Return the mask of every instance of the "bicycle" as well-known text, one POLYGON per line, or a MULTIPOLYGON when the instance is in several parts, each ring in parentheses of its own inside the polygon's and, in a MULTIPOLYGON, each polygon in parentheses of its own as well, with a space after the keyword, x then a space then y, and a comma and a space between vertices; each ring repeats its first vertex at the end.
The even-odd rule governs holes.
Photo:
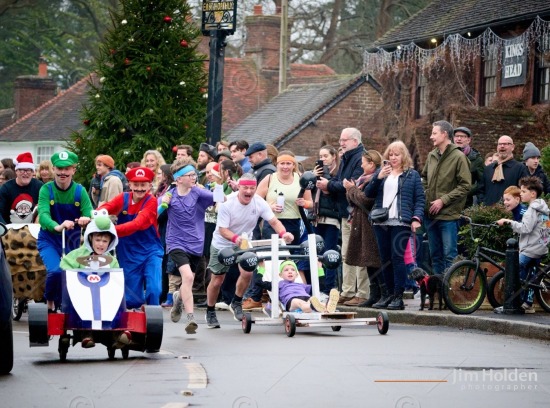
POLYGON ((493 259, 491 255, 504 259, 505 253, 481 245, 484 239, 492 228, 497 227, 497 224, 477 224, 472 222, 471 218, 462 216, 470 225, 470 234, 471 238, 477 245, 474 254, 470 259, 466 259, 458 262, 449 267, 443 278, 443 294, 447 306, 454 314, 470 314, 476 311, 481 305, 487 295, 490 304, 494 307, 499 306, 492 294, 487 291, 487 269, 482 269, 480 265, 482 261, 486 261, 498 268, 499 272, 503 272, 505 267, 501 264, 493 259), (486 228, 486 232, 481 237, 477 238, 474 235, 474 228, 486 228))
MULTIPOLYGON (((535 277, 520 282, 520 290, 527 290, 532 289, 539 304, 546 312, 550 313, 550 265, 541 265, 535 268, 536 272, 535 277)), ((503 271, 499 271, 492 279, 488 286, 488 294, 490 293, 498 304, 499 305, 494 307, 503 306, 505 299, 505 275, 503 271)), ((530 275, 532 276, 533 270, 530 275)))

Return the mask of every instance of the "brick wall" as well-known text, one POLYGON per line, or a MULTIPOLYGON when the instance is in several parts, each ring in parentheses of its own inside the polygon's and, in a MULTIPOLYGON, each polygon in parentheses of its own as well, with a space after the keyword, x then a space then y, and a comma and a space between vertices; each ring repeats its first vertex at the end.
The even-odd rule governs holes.
POLYGON ((312 157, 307 163, 306 167, 313 165, 313 160, 317 158, 319 148, 326 144, 338 147, 338 141, 342 129, 349 127, 357 127, 363 135, 363 142, 367 148, 383 151, 388 143, 386 138, 382 136, 383 123, 380 119, 380 111, 382 104, 381 97, 367 81, 341 101, 317 120, 314 125, 311 125, 291 140, 282 146, 280 150, 287 149, 293 151, 296 155, 312 157))
POLYGON ((15 86, 14 101, 18 119, 31 112, 55 96, 56 90, 56 83, 50 78, 45 78, 37 76, 21 76, 15 79, 15 86))
MULTIPOLYGON (((454 127, 465 126, 469 128, 473 134, 471 145, 481 152, 482 156, 490 152, 496 151, 498 138, 503 135, 509 135, 514 141, 515 147, 514 154, 517 160, 521 160, 522 152, 526 142, 533 142, 540 150, 550 144, 550 105, 539 105, 526 108, 511 108, 507 109, 487 108, 469 108, 458 106, 452 106, 442 119, 449 120, 454 127)), ((411 123, 412 134, 404 141, 413 147, 412 152, 418 156, 418 165, 421 169, 429 151, 433 149, 433 145, 429 139, 432 127, 427 118, 415 121, 411 123)))

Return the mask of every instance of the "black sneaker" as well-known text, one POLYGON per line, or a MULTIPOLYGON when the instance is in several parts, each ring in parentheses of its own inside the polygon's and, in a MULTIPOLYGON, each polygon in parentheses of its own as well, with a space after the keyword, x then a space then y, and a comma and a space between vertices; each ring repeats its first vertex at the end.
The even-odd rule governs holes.
POLYGON ((233 314, 235 320, 238 321, 242 321, 243 315, 242 306, 242 302, 232 302, 230 306, 230 310, 233 314))
POLYGON ((206 322, 208 327, 211 328, 220 328, 220 325, 217 318, 216 313, 215 311, 208 311, 207 309, 206 316, 206 322))

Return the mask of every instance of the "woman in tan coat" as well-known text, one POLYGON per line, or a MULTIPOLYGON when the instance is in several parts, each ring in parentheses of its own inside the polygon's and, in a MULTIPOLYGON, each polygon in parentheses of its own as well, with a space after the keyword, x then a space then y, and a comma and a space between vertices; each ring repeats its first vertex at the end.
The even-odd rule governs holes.
MULTIPOLYGON (((351 230, 346 261, 349 265, 355 266, 366 267, 366 272, 368 276, 369 286, 369 298, 356 306, 361 307, 370 307, 380 299, 381 294, 378 276, 380 266, 380 259, 375 236, 371 225, 368 218, 371 209, 374 203, 374 199, 366 197, 363 190, 370 181, 377 168, 381 165, 382 159, 380 153, 374 150, 370 150, 363 153, 362 161, 363 175, 355 182, 344 180, 344 185, 348 202, 354 207, 351 216, 351 230)), ((357 276, 357 282, 358 290, 360 285, 365 285, 367 280, 367 276, 357 276)))

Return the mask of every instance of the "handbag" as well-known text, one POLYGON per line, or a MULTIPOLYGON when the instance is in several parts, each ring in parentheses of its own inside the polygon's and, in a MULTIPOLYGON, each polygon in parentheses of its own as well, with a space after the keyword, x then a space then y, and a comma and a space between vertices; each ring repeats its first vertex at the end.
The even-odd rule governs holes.
POLYGON ((370 218, 373 223, 381 223, 387 221, 389 217, 389 207, 384 207, 380 208, 372 209, 370 213, 370 218))

